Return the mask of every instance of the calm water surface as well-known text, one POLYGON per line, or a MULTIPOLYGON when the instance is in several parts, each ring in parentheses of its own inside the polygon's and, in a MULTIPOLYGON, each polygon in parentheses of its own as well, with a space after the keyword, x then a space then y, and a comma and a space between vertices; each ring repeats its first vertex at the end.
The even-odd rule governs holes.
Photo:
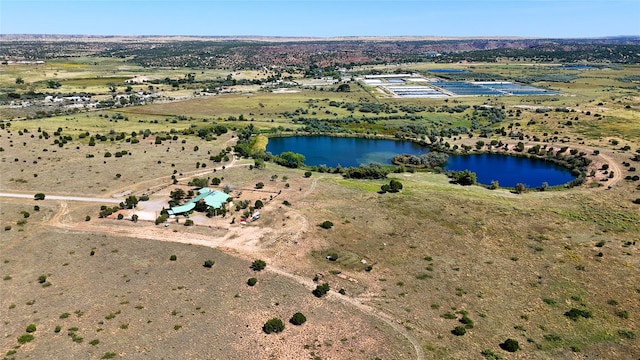
MULTIPOLYGON (((341 166, 346 167, 372 163, 390 164, 393 156, 404 153, 417 155, 429 152, 428 148, 406 141, 318 136, 295 136, 291 137, 270 138, 266 150, 276 155, 288 151, 304 154, 306 164, 312 166, 325 165, 329 167, 341 166)), ((450 155, 445 168, 449 170, 469 170, 475 172, 479 183, 489 185, 493 181, 498 181, 500 186, 513 187, 518 183, 523 183, 529 188, 538 187, 545 181, 551 186, 564 184, 574 179, 569 170, 553 163, 538 159, 524 158, 498 154, 474 154, 472 155, 450 155)))

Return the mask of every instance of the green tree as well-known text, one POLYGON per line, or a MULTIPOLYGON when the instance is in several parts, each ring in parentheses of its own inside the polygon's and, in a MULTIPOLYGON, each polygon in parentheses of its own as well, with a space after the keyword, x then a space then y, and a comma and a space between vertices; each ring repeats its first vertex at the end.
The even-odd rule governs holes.
POLYGON ((125 204, 128 209, 132 209, 135 208, 139 201, 135 195, 129 195, 125 201, 125 204))
POLYGON ((402 182, 401 184, 398 180, 392 179, 389 184, 390 189, 389 191, 393 192, 397 192, 401 190, 403 187, 402 182))
POLYGON ((462 336, 466 334, 466 330, 464 326, 457 326, 451 331, 454 335, 458 336, 462 336))
POLYGON ((250 286, 252 286, 256 285, 257 281, 257 278, 253 277, 247 280, 247 284, 250 286))
POLYGON ((255 271, 259 271, 263 270, 266 266, 266 262, 258 259, 258 260, 253 261, 253 262, 250 267, 251 269, 255 271))
POLYGON ((207 260, 205 261, 203 266, 207 268, 211 268, 215 263, 215 261, 211 260, 207 260))
POLYGON ((305 156, 301 154, 292 152, 284 152, 280 154, 278 161, 276 160, 279 164, 287 167, 296 168, 303 165, 305 160, 305 156))
POLYGON ((463 171, 452 171, 448 173, 448 177, 452 178, 453 182, 461 185, 466 186, 475 184, 477 180, 476 178, 476 174, 475 173, 470 171, 471 170, 465 170, 463 171))
POLYGON ((327 220, 320 224, 320 228, 321 227, 325 229, 330 229, 332 228, 334 224, 332 222, 327 220))
POLYGON ((298 312, 294 314, 289 321, 291 324, 296 325, 301 325, 307 321, 306 317, 302 313, 298 312))
POLYGON ((256 189, 260 189, 264 188, 264 183, 262 182, 258 182, 255 186, 256 189))
POLYGON ((320 285, 315 286, 317 287, 312 291, 313 295, 319 298, 323 297, 330 289, 329 285, 326 283, 324 283, 320 285))
POLYGON ((255 207, 255 209, 259 209, 263 208, 264 204, 264 203, 259 199, 255 201, 254 209, 255 207))
POLYGON ((312 176, 312 172, 311 171, 307 171, 304 173, 304 177, 308 178, 312 176))
POLYGON ((45 194, 43 193, 37 193, 34 195, 34 199, 37 200, 44 200, 45 198, 45 194))
POLYGON ((273 318, 269 320, 263 325, 263 331, 267 334, 275 333, 279 333, 283 331, 285 327, 285 326, 281 319, 277 318, 273 318))
POLYGON ((348 84, 340 84, 336 90, 338 92, 350 92, 350 85, 348 84))
POLYGON ((504 350, 510 352, 515 352, 519 349, 519 345, 518 341, 510 338, 509 338, 502 343, 501 342, 500 347, 504 350))

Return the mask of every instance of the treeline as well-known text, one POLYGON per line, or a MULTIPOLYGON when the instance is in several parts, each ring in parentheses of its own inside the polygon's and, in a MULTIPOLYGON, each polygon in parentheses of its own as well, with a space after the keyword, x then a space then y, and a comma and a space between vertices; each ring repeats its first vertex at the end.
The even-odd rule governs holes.
POLYGON ((486 50, 477 50, 444 54, 434 60, 440 63, 454 63, 463 61, 476 62, 494 62, 507 60, 514 61, 530 61, 546 63, 558 62, 569 63, 580 63, 584 62, 599 63, 640 64, 640 55, 639 46, 627 44, 621 45, 613 44, 572 44, 568 45, 551 42, 525 48, 501 48, 486 50))

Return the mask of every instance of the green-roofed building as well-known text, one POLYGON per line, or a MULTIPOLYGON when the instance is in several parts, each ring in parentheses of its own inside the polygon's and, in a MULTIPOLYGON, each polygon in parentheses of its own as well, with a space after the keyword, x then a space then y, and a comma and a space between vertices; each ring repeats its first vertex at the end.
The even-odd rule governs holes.
POLYGON ((199 194, 194 198, 188 202, 184 204, 179 206, 173 207, 166 212, 170 215, 178 215, 186 213, 194 209, 196 205, 199 201, 204 199, 205 204, 211 207, 216 208, 222 208, 227 201, 230 196, 223 192, 215 190, 213 191, 208 188, 202 188, 198 190, 199 194))

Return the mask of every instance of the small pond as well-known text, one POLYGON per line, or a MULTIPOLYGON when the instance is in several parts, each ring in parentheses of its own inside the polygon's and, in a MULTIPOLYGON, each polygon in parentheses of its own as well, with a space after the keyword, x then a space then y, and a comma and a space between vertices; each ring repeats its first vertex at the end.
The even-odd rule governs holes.
MULTIPOLYGON (((399 141, 383 139, 373 139, 321 136, 294 136, 288 137, 270 138, 266 150, 276 155, 288 151, 303 154, 305 158, 305 164, 312 166, 323 165, 330 167, 340 166, 345 167, 355 166, 372 163, 391 164, 391 160, 395 155, 404 153, 417 155, 429 152, 428 148, 419 145, 408 141, 399 141)), ((572 181, 574 177, 568 169, 544 160, 498 154, 473 154, 471 155, 450 155, 445 168, 449 170, 463 170, 467 169, 476 173, 478 182, 488 185, 493 181, 498 181, 500 186, 513 187, 518 183, 524 183, 528 188, 539 187, 543 182, 547 182, 550 186, 561 185, 572 181)))

